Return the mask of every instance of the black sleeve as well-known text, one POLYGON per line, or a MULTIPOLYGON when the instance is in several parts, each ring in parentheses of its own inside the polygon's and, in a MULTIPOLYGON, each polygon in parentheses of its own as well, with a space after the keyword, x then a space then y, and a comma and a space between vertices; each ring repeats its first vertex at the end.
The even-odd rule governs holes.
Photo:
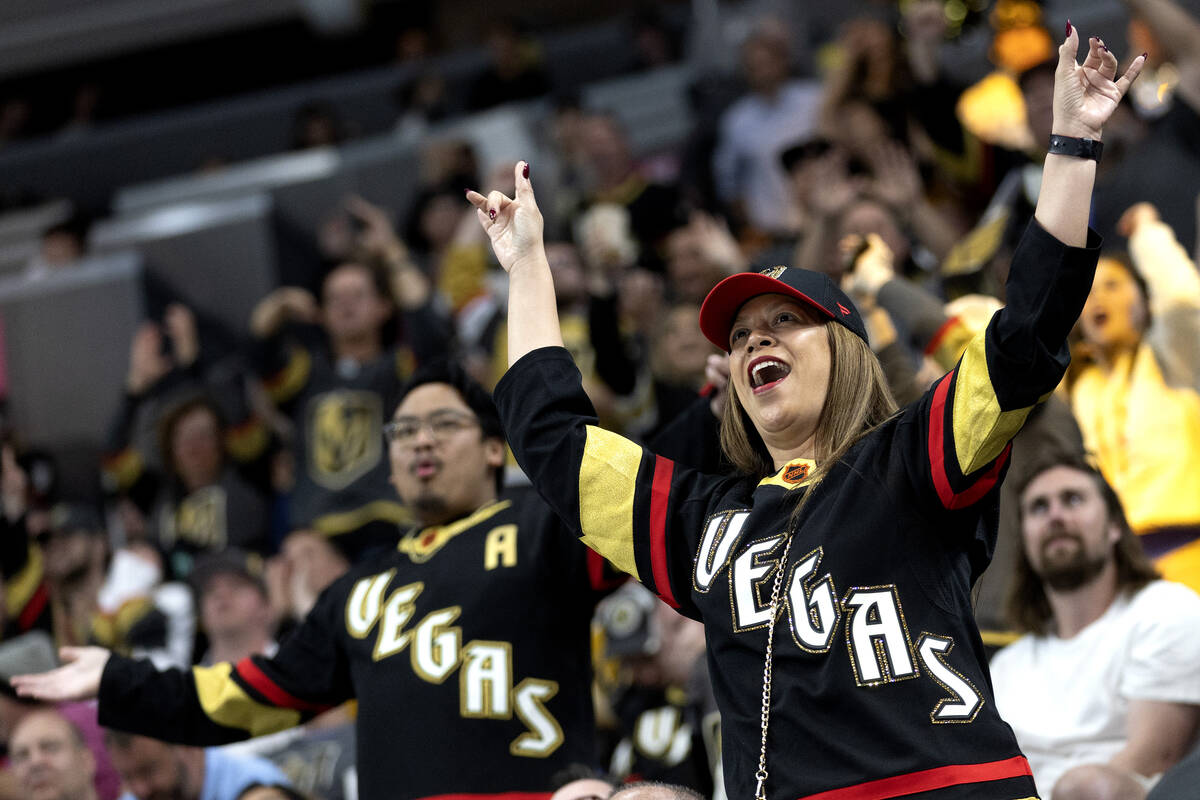
POLYGON ((538 491, 571 531, 621 570, 634 576, 671 606, 698 619, 700 615, 691 600, 692 567, 710 500, 726 480, 683 467, 597 425, 595 414, 583 388, 580 373, 565 348, 547 347, 528 353, 508 370, 496 387, 495 397, 507 437, 518 462, 538 491))
POLYGON ((898 425, 896 430, 909 439, 897 451, 905 454, 910 480, 929 507, 951 510, 972 506, 996 488, 1006 469, 1013 436, 1021 429, 1033 407, 1057 387, 1070 360, 1066 337, 1080 313, 1089 291, 1099 252, 1099 237, 1090 232, 1087 248, 1067 247, 1034 222, 1028 227, 1015 254, 1007 285, 1008 304, 994 315, 986 330, 970 340, 956 366, 927 392, 918 404, 906 410, 904 419, 916 423, 898 425))
POLYGON ((703 396, 697 398, 680 414, 658 432, 648 443, 648 449, 682 465, 713 474, 728 474, 732 467, 724 459, 721 451, 719 422, 712 412, 709 397, 703 396))
POLYGON ((24 570, 30 561, 30 543, 26 526, 26 516, 24 515, 14 521, 10 521, 6 514, 0 513, 0 574, 8 583, 24 570))
POLYGON ((255 655, 237 663, 159 671, 148 661, 112 655, 103 672, 99 695, 99 724, 183 744, 210 746, 275 732, 303 723, 314 716, 354 696, 348 665, 337 639, 349 583, 343 577, 323 593, 316 606, 272 658, 255 655))
POLYGON ((638 360, 629 353, 620 330, 617 306, 617 294, 607 296, 591 295, 588 310, 588 327, 590 340, 595 354, 595 373, 616 395, 627 396, 636 389, 639 370, 638 360))

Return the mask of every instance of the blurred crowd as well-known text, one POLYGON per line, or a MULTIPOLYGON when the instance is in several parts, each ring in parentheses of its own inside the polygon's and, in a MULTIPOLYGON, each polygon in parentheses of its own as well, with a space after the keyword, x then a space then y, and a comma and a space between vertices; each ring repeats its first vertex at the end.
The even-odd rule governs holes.
MULTIPOLYGON (((528 154, 535 186, 541 161, 555 164, 552 187, 540 192, 562 329, 602 424, 694 466, 721 471, 717 425, 729 369, 696 325, 700 302, 723 276, 785 264, 827 271, 856 300, 898 402, 912 402, 953 365, 1003 301, 1007 265, 1020 232, 1030 224, 1050 129, 1050 100, 1062 21, 1043 19, 1037 3, 999 0, 982 9, 997 72, 969 87, 941 66, 968 4, 927 0, 877 4, 817 43, 801 9, 748 2, 699 4, 683 28, 647 17, 633 42, 640 71, 675 63, 689 42, 709 40, 710 73, 691 88, 697 125, 682 146, 637 158, 621 117, 552 93, 536 48, 515 24, 496 24, 487 35, 488 67, 461 97, 432 71, 402 89, 399 127, 421 141, 421 183, 406 217, 354 194, 311 233, 324 269, 313 285, 280 286, 259 301, 244 329, 212 337, 186 302, 172 302, 133 335, 121 401, 95 470, 102 497, 63 481, 54 455, 8 430, 0 457, 1 678, 55 667, 57 647, 95 644, 180 669, 273 655, 332 583, 348 571, 394 551, 405 532, 434 531, 446 521, 405 478, 443 465, 399 460, 396 449, 452 435, 458 422, 433 416, 387 427, 414 371, 448 359, 489 390, 506 369, 505 284, 463 189, 513 193, 512 163, 485 171, 469 140, 425 136, 433 121, 537 97, 551 102, 546 158, 528 154)), ((996 693, 1033 762, 1043 797, 1101 797, 1084 776, 1060 782, 1074 766, 1099 764, 1135 779, 1119 797, 1182 797, 1161 774, 1189 767, 1200 713, 1200 661, 1186 641, 1200 636, 1200 380, 1200 20, 1171 0, 1127 0, 1129 54, 1149 53, 1147 71, 1106 131, 1092 223, 1106 237, 1092 293, 1073 334, 1072 370, 1017 437, 1000 507, 1001 540, 978 589, 977 618, 989 649, 1014 643, 996 693), (1136 565, 1078 610, 1070 599, 1113 570, 1117 537, 1092 539, 1072 512, 1109 485, 1106 523, 1123 525, 1122 547, 1136 565), (1084 656, 1060 653, 1124 603, 1148 630, 1093 637, 1084 656), (1086 665, 1106 664, 1072 711, 1046 688, 1071 683, 1086 665), (1058 547, 1038 524, 1078 542, 1065 579, 1049 566, 1058 547), (1153 759, 1129 743, 1153 727, 1160 736, 1153 759), (1089 476, 1080 489, 1052 483, 1072 471, 1089 476), (1153 640, 1157 649, 1126 658, 1126 650, 1153 640)), ((354 798, 356 704, 342 704, 292 731, 220 748, 193 749, 99 728, 94 704, 41 705, 20 699, 0 680, 0 798, 354 798)), ((593 624, 597 734, 594 756, 543 789, 557 800, 618 796, 722 797, 719 726, 703 657, 703 630, 636 586, 623 586, 600 603, 593 624)), ((86 223, 74 218, 46 230, 26 273, 32 279, 77 264, 87 253, 86 223)), ((296 119, 294 147, 337 146, 351 135, 331 108, 311 106, 296 119)), ((505 491, 518 491, 524 479, 513 465, 503 470, 505 491)), ((2 144, 19 115, 6 106, 0 120, 2 144)))

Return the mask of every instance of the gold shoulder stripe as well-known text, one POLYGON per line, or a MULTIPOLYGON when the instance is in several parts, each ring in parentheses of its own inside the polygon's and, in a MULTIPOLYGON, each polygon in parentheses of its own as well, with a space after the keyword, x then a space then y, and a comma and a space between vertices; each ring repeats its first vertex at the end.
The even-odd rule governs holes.
POLYGON ((259 457, 266 449, 269 442, 269 433, 265 424, 257 417, 253 417, 230 429, 225 438, 226 451, 236 460, 242 463, 248 463, 259 457))
POLYGON ((617 568, 638 578, 633 541, 633 506, 642 451, 638 445, 618 435, 594 426, 587 426, 587 437, 579 475, 580 523, 585 544, 606 558, 617 568))
POLYGON ((971 340, 963 356, 956 378, 953 408, 953 437, 960 471, 965 476, 993 461, 1022 426, 1031 409, 1030 407, 1008 411, 1001 411, 988 371, 985 350, 985 334, 980 333, 971 340))
POLYGON ((115 491, 128 488, 134 484, 141 474, 144 468, 142 460, 136 449, 132 447, 128 447, 118 453, 103 460, 101 466, 106 486, 115 491))
POLYGON ((288 362, 285 367, 264 381, 264 385, 273 401, 277 403, 285 402, 293 397, 301 390, 308 379, 311 369, 311 357, 307 350, 295 346, 290 349, 288 362))
POLYGON ((38 547, 28 546, 28 554, 25 566, 12 578, 4 583, 4 598, 8 619, 15 620, 30 601, 42 581, 43 575, 43 561, 41 552, 38 547))
POLYGON ((197 666, 192 668, 199 701, 204 712, 213 721, 221 725, 249 732, 251 736, 259 736, 293 727, 301 721, 300 712, 290 709, 284 709, 256 702, 231 678, 232 664, 223 663, 210 667, 197 666))

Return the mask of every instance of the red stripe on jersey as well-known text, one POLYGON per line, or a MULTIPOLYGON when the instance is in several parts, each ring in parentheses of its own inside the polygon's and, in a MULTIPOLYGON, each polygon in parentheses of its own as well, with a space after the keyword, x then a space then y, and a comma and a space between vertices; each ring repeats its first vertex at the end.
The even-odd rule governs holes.
POLYGON ((978 783, 1027 776, 1032 777, 1032 771, 1025 757, 1017 756, 1004 760, 975 764, 950 765, 877 780, 806 796, 800 800, 884 800, 969 783, 978 783))
POLYGON ((321 712, 327 710, 333 706, 313 703, 297 698, 284 690, 274 682, 252 661, 250 657, 245 657, 236 665, 235 670, 245 681, 274 705, 280 707, 303 711, 321 712))
POLYGON ((679 605, 671 590, 666 549, 666 520, 674 463, 670 460, 656 455, 651 495, 649 527, 651 565, 655 588, 660 598, 677 610, 679 605))
POLYGON ((553 793, 545 792, 536 793, 522 792, 506 792, 495 794, 466 794, 462 793, 437 795, 421 798, 417 800, 549 800, 553 793))
POLYGON ((944 507, 951 510, 968 507, 976 502, 995 486, 1013 446, 1008 444, 990 468, 967 489, 956 493, 951 486, 946 470, 945 459, 946 447, 944 425, 946 398, 957 369, 944 376, 935 391, 930 412, 928 448, 933 480, 937 493, 944 507))
POLYGON ((958 317, 951 317, 944 322, 933 335, 924 350, 924 354, 931 355, 937 350, 941 343, 950 330, 960 324, 958 317))
POLYGON ((48 602, 48 589, 46 583, 42 581, 19 615, 17 621, 19 630, 26 631, 33 627, 44 610, 48 602))
POLYGON ((589 548, 586 551, 586 563, 590 587, 596 591, 604 591, 620 585, 625 579, 624 575, 614 571, 610 574, 608 563, 599 553, 589 548))

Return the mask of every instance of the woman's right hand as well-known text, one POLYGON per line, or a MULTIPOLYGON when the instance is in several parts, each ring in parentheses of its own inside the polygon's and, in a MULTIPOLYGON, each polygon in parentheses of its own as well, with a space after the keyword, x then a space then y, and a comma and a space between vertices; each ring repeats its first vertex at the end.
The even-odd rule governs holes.
POLYGON ((543 234, 543 218, 538 208, 530 180, 528 162, 520 161, 515 166, 515 197, 511 199, 499 191, 494 191, 485 196, 473 190, 466 191, 466 197, 476 209, 479 222, 489 238, 494 252, 501 266, 510 273, 528 263, 534 264, 545 261, 543 234))

